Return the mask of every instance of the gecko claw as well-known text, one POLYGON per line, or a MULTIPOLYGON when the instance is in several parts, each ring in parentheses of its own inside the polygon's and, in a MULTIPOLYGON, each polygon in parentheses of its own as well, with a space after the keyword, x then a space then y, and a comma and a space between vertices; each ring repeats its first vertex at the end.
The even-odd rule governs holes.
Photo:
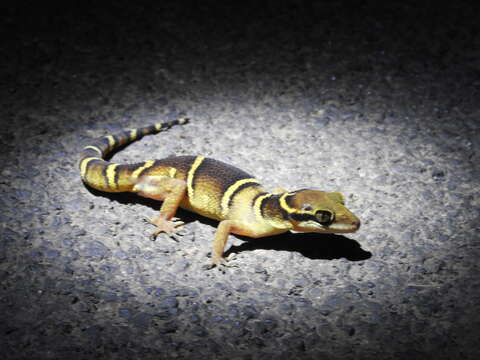
POLYGON ((231 253, 227 258, 214 256, 211 262, 208 267, 208 269, 216 268, 220 270, 224 270, 226 268, 230 268, 235 267, 237 266, 233 264, 229 261, 235 258, 235 254, 231 253))
POLYGON ((181 221, 176 221, 168 220, 161 216, 158 216, 152 219, 144 218, 145 221, 157 227, 151 234, 150 238, 153 242, 159 234, 164 232, 169 235, 178 234, 180 229, 177 228, 185 223, 181 221))

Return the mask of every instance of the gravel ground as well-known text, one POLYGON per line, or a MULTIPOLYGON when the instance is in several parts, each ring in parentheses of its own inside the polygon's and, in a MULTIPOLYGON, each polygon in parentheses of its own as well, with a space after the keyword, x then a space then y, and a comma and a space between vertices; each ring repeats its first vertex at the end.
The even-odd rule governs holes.
POLYGON ((0 95, 1 133, 0 222, 0 345, 3 359, 373 359, 479 359, 480 334, 479 220, 480 216, 480 55, 479 6, 455 1, 443 8, 406 1, 392 5, 369 1, 352 4, 342 1, 273 1, 265 2, 246 1, 237 6, 220 6, 214 2, 117 2, 109 6, 86 0, 82 6, 46 5, 3 6, 0 95), (255 240, 231 236, 227 255, 235 255, 225 270, 207 269, 216 223, 183 211, 178 216, 187 223, 181 237, 160 236, 156 243, 147 239, 152 228, 141 219, 156 215, 160 204, 133 196, 89 191, 80 180, 77 165, 78 151, 95 137, 157 121, 170 120, 185 114, 192 122, 137 142, 113 156, 116 162, 135 162, 178 154, 203 154, 232 164, 260 178, 268 188, 298 189, 307 187, 343 191, 348 207, 362 219, 361 231, 350 235, 291 234, 255 240))

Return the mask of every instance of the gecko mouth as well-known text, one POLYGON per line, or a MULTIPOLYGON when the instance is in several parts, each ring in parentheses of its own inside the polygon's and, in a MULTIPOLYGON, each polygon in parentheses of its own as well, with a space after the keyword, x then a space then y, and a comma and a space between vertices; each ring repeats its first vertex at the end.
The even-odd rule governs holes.
POLYGON ((330 230, 334 232, 353 232, 357 231, 360 227, 360 221, 356 220, 356 221, 347 224, 343 223, 332 224, 327 228, 330 230))
POLYGON ((339 222, 331 224, 328 226, 323 226, 317 223, 312 221, 304 222, 300 223, 296 228, 291 230, 293 232, 307 232, 330 233, 350 233, 354 232, 358 230, 360 226, 360 220, 356 219, 348 222, 339 222))

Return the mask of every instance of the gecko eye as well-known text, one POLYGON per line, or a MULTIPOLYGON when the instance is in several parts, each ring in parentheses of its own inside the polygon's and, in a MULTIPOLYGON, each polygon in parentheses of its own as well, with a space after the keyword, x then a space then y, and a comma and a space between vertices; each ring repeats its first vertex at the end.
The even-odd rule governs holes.
POLYGON ((315 217, 318 222, 322 225, 327 226, 331 224, 332 223, 334 219, 334 214, 332 213, 333 212, 320 210, 315 213, 315 217))

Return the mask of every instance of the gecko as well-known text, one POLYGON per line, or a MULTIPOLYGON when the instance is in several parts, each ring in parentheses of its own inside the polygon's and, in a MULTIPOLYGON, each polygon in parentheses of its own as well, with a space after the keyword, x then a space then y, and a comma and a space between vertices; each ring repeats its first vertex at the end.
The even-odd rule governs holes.
POLYGON ((105 192, 132 192, 144 197, 162 201, 158 215, 151 219, 145 219, 156 228, 150 236, 154 240, 159 233, 175 234, 183 223, 174 217, 179 207, 215 220, 219 222, 213 241, 212 266, 225 265, 224 250, 230 233, 256 238, 264 237, 288 232, 349 233, 357 231, 360 226, 360 220, 345 205, 345 199, 342 193, 335 191, 330 192, 313 189, 303 189, 292 191, 277 189, 272 192, 267 191, 256 178, 246 172, 226 163, 203 156, 172 156, 157 160, 150 160, 129 164, 119 164, 104 159, 118 149, 147 135, 158 133, 175 125, 182 125, 188 122, 188 118, 181 118, 176 120, 123 131, 116 134, 101 137, 84 147, 80 155, 79 165, 81 178, 85 184, 92 188, 105 192))

